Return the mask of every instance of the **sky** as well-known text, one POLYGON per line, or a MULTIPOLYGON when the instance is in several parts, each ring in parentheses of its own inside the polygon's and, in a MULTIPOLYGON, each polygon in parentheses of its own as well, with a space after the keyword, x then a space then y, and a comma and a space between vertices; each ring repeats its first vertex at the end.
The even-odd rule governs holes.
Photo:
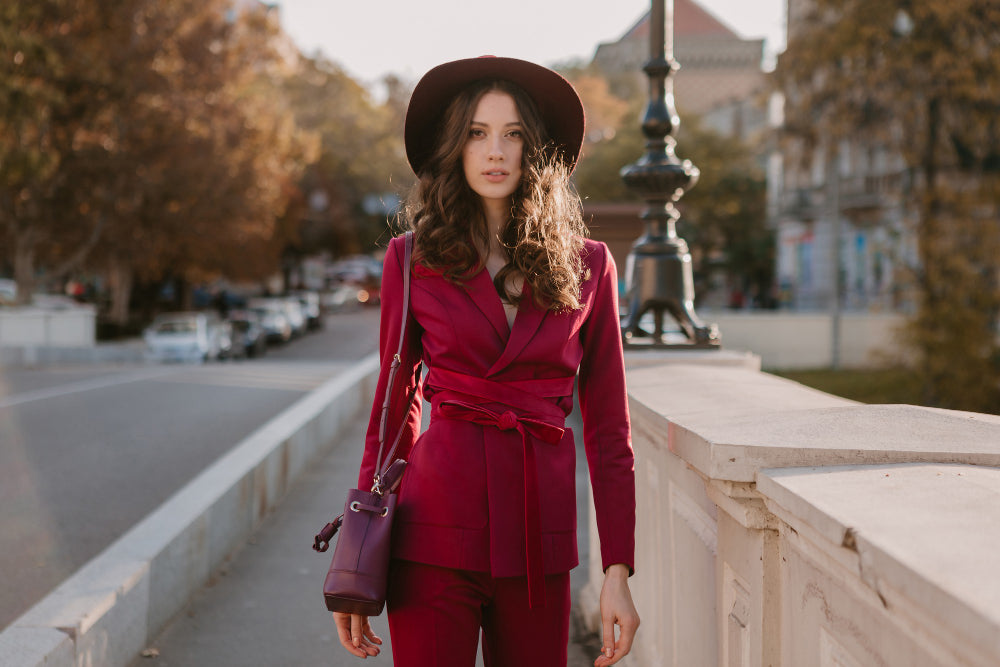
MULTIPOLYGON (((312 55, 317 49, 342 67, 354 78, 374 89, 383 75, 392 72, 413 83, 434 65, 457 59, 488 54, 520 58, 548 65, 578 57, 589 61, 598 44, 617 40, 650 8, 649 0, 508 0, 493 2, 474 0, 279 0, 282 25, 303 52, 312 55)), ((766 51, 772 55, 784 48, 784 0, 697 0, 699 4, 743 38, 766 38, 766 51)))

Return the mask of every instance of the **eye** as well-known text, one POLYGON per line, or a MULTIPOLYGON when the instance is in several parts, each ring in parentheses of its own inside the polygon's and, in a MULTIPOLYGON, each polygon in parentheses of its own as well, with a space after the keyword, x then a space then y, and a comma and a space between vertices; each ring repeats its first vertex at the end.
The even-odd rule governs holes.
POLYGON ((479 128, 470 128, 468 137, 473 138, 477 138, 485 136, 485 132, 479 128))
POLYGON ((523 131, 519 129, 515 129, 517 130, 512 130, 508 132, 508 136, 514 138, 519 139, 523 139, 523 131))

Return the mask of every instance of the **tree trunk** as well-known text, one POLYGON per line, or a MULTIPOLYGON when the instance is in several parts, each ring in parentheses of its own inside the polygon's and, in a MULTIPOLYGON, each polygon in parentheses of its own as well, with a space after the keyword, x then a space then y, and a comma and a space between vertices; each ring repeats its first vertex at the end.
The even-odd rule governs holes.
POLYGON ((111 294, 110 321, 121 326, 127 325, 129 318, 129 305, 133 283, 133 276, 130 268, 126 263, 119 260, 113 260, 108 273, 111 294))
POLYGON ((21 305, 27 305, 31 303, 35 288, 35 248, 31 232, 29 231, 15 239, 14 262, 14 279, 17 285, 16 304, 21 305))

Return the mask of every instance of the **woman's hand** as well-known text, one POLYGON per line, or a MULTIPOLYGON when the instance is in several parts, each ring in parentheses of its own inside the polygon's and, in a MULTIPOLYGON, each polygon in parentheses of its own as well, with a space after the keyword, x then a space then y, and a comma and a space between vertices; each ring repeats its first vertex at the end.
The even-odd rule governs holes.
POLYGON ((594 667, 606 667, 615 664, 630 652, 634 637, 640 623, 639 617, 634 606, 628 584, 629 568, 623 564, 614 564, 607 568, 600 598, 600 607, 602 623, 602 655, 595 660, 594 667), (619 638, 615 639, 615 625, 620 629, 619 638))
POLYGON ((368 617, 356 614, 333 612, 333 617, 341 644, 353 655, 361 658, 374 657, 380 654, 380 648, 376 645, 382 645, 382 640, 374 632, 369 624, 368 617))

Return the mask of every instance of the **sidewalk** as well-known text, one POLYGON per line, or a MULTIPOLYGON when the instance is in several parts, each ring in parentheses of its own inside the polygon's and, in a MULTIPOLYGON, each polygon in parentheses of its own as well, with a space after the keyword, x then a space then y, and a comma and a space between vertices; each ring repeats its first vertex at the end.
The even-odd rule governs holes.
MULTIPOLYGON (((337 513, 347 489, 355 485, 365 425, 360 418, 345 433, 344 440, 313 469, 302 475, 275 512, 268 516, 246 545, 217 571, 209 583, 150 645, 159 656, 133 660, 131 667, 228 667, 281 667, 306 666, 391 665, 391 647, 384 614, 372 620, 376 632, 385 641, 383 654, 363 663, 341 650, 331 618, 322 601, 321 586, 333 551, 320 555, 311 549, 312 536, 337 513)), ((590 648, 585 651, 579 643, 571 642, 568 667, 592 666, 598 652, 590 648)), ((578 507, 585 510, 586 492, 586 468, 581 445, 578 454, 578 507)), ((587 559, 587 512, 579 510, 581 563, 587 559)), ((580 584, 581 568, 576 569, 573 576, 574 596, 580 584)), ((581 431, 574 415, 570 420, 578 439, 581 431)))

